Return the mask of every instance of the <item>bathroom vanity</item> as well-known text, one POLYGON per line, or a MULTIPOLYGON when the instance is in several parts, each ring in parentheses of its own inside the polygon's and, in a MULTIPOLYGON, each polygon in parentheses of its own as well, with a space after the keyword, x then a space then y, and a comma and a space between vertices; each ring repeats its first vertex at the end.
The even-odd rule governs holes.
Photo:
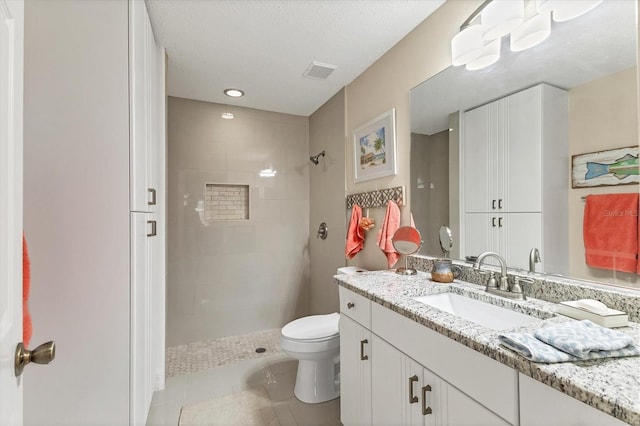
MULTIPOLYGON (((500 346, 497 335, 506 331, 532 331, 543 326, 573 320, 555 314, 555 304, 537 299, 516 301, 485 294, 483 286, 458 280, 450 284, 434 283, 428 273, 421 272, 416 276, 400 276, 390 270, 335 277, 340 292, 341 402, 341 419, 344 425, 378 424, 472 425, 547 425, 554 424, 607 425, 640 424, 640 357, 575 363, 543 364, 533 363, 500 346), (427 295, 444 293, 456 295, 480 304, 489 304, 530 317, 529 324, 519 325, 506 316, 500 330, 481 325, 477 321, 438 309, 415 299, 427 295)), ((640 342, 640 325, 631 322, 624 330, 640 342)))

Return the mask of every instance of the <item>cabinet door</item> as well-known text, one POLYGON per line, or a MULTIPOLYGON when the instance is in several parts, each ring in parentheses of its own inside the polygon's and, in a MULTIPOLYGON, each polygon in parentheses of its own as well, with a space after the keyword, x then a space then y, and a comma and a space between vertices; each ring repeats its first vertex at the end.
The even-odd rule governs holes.
POLYGON ((537 86, 509 96, 505 99, 506 107, 505 121, 506 139, 503 149, 504 155, 504 172, 503 210, 510 212, 540 212, 542 208, 542 108, 542 86, 537 86))
POLYGON ((463 113, 462 162, 460 169, 463 173, 464 207, 464 212, 489 212, 492 206, 493 184, 493 161, 491 144, 492 140, 492 134, 495 130, 494 115, 495 106, 489 104, 463 113))
POLYGON ((464 243, 461 249, 462 256, 477 256, 483 252, 496 250, 496 239, 497 235, 493 223, 497 228, 497 216, 489 213, 468 213, 464 215, 464 243))
POLYGON ((158 169, 157 164, 158 152, 155 138, 159 115, 155 113, 158 101, 156 97, 158 87, 157 83, 158 71, 157 50, 145 4, 143 0, 131 0, 129 4, 129 66, 130 100, 130 172, 131 181, 130 196, 131 211, 148 212, 155 211, 158 169))
MULTIPOLYGON (((412 374, 407 367, 403 365, 403 358, 408 359, 405 355, 385 341, 373 334, 373 355, 371 363, 372 373, 372 425, 389 425, 408 424, 409 392, 409 385, 412 374)), ((415 383, 413 387, 417 395, 419 384, 415 383)), ((416 382, 419 381, 416 375, 416 382)))
POLYGON ((152 214, 144 213, 131 213, 131 328, 130 419, 130 424, 145 424, 152 397, 152 378, 150 316, 149 300, 150 301, 153 260, 152 254, 156 225, 152 214))
POLYGON ((345 426, 371 424, 371 396, 372 384, 371 380, 372 338, 371 332, 360 325, 345 315, 341 315, 340 320, 341 405, 341 421, 345 426))
POLYGON ((501 215, 499 231, 501 233, 499 253, 503 255, 509 267, 520 268, 528 270, 529 264, 529 253, 532 248, 542 248, 542 213, 509 213, 501 215))
POLYGON ((417 387, 418 393, 418 403, 414 404, 410 406, 410 425, 416 425, 433 426, 442 424, 442 417, 443 411, 441 393, 441 386, 442 380, 431 371, 415 361, 411 359, 411 369, 421 377, 417 387))
MULTIPOLYGON (((476 426, 481 425, 485 426, 502 425, 510 425, 506 421, 450 384, 442 381, 440 389, 440 394, 442 399, 441 404, 443 408, 442 425, 451 426, 476 426)), ((557 423, 548 423, 552 425, 557 423)))
POLYGON ((569 396, 522 374, 519 374, 520 410, 520 425, 525 426, 568 425, 595 426, 613 426, 624 425, 625 423, 611 416, 569 396))

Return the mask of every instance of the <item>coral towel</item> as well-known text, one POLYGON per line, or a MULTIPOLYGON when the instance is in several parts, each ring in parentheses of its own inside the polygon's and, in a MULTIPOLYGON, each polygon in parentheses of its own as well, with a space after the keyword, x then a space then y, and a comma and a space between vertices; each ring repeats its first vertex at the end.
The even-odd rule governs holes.
POLYGON ((357 253, 363 249, 364 243, 364 231, 360 228, 359 224, 362 217, 362 210, 360 206, 356 204, 353 204, 351 216, 347 232, 346 240, 345 253, 347 259, 353 258, 357 253))
POLYGON ((583 233, 586 264, 591 267, 626 272, 635 272, 639 269, 637 265, 638 243, 638 207, 639 197, 638 193, 629 193, 625 194, 613 194, 591 195, 586 196, 583 226, 583 233))
POLYGON ((392 243, 392 238, 394 234, 399 227, 400 223, 400 211, 398 205, 393 201, 388 201, 385 217, 378 235, 377 244, 387 257, 388 267, 391 268, 398 260, 400 256, 395 250, 392 243))
POLYGON ((30 262, 28 254, 26 239, 23 234, 23 343, 25 347, 29 346, 30 339, 32 335, 32 323, 30 314, 28 308, 28 302, 30 287, 30 262))

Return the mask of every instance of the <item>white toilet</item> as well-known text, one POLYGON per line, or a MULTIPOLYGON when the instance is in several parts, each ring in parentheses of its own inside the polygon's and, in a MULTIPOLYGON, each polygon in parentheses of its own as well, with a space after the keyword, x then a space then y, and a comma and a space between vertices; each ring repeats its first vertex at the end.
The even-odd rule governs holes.
MULTIPOLYGON (((299 400, 306 403, 321 403, 337 398, 340 394, 340 368, 339 355, 340 351, 339 322, 340 315, 335 313, 324 315, 316 315, 304 317, 293 321, 284 326, 281 332, 281 346, 284 352, 299 361, 294 393, 299 400)), ((348 274, 366 271, 362 268, 348 267, 338 269, 338 274, 348 274)))
POLYGON ((300 318, 289 323, 282 329, 281 344, 283 351, 292 357, 299 360, 294 394, 300 401, 308 403, 318 403, 328 401, 338 397, 340 388, 339 377, 339 328, 338 324, 340 315, 336 313, 325 315, 317 315, 300 318))

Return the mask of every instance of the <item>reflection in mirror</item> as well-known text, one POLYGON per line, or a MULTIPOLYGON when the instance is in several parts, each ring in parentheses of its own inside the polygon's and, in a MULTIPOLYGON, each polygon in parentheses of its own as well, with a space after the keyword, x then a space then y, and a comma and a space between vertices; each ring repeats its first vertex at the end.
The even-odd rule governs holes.
POLYGON ((450 252, 453 245, 453 239, 451 231, 449 227, 445 226, 440 226, 439 236, 440 246, 445 257, 448 257, 450 252))
MULTIPOLYGON (((561 273, 572 277, 621 285, 638 286, 638 275, 588 267, 585 263, 582 229, 584 206, 583 197, 589 194, 606 193, 638 192, 638 185, 625 185, 591 188, 571 189, 569 173, 572 155, 638 145, 636 43, 637 1, 609 0, 586 14, 571 21, 554 24, 551 35, 542 44, 521 52, 510 52, 508 36, 502 39, 502 57, 494 65, 478 71, 468 71, 463 67, 450 67, 411 90, 411 195, 414 220, 425 241, 420 253, 439 256, 439 227, 446 223, 457 243, 451 250, 451 257, 464 259, 495 247, 475 247, 473 251, 465 252, 465 208, 469 192, 465 192, 465 172, 472 170, 467 163, 461 171, 461 148, 465 143, 465 125, 470 111, 495 103, 498 114, 507 114, 509 106, 499 106, 500 101, 542 83, 564 91, 567 101, 565 127, 564 151, 539 165, 541 179, 546 179, 538 194, 530 194, 543 200, 556 199, 562 206, 556 219, 566 224, 556 232, 564 241, 564 256, 552 256, 544 243, 552 238, 546 226, 553 218, 541 218, 539 231, 522 225, 508 231, 511 240, 498 250, 508 261, 510 267, 529 269, 530 250, 536 246, 546 254, 539 269, 551 274, 561 273), (519 248, 517 253, 507 253, 518 241, 536 233, 540 242, 519 248), (554 179, 544 174, 546 170, 556 170, 554 179)), ((516 166, 509 158, 496 163, 495 152, 489 152, 487 158, 497 164, 478 174, 478 181, 490 175, 510 174, 518 168, 524 180, 536 178, 528 175, 528 167, 516 166)), ((541 121, 541 132, 545 132, 553 116, 541 121)), ((514 178, 506 178, 501 185, 514 186, 514 178)), ((528 156, 520 156, 530 163, 535 160, 528 156)), ((500 134, 493 133, 489 138, 498 139, 500 134)), ((502 226, 510 218, 504 216, 502 226)), ((490 201, 487 214, 492 213, 490 201)), ((490 215, 486 218, 491 229, 490 215)))
MULTIPOLYGON (((392 243, 396 252, 406 256, 418 252, 422 244, 421 236, 419 231, 416 228, 408 226, 398 228, 392 238, 392 243)), ((404 275, 413 275, 417 273, 415 269, 408 268, 407 263, 407 259, 405 256, 405 267, 397 268, 396 273, 404 275)))

